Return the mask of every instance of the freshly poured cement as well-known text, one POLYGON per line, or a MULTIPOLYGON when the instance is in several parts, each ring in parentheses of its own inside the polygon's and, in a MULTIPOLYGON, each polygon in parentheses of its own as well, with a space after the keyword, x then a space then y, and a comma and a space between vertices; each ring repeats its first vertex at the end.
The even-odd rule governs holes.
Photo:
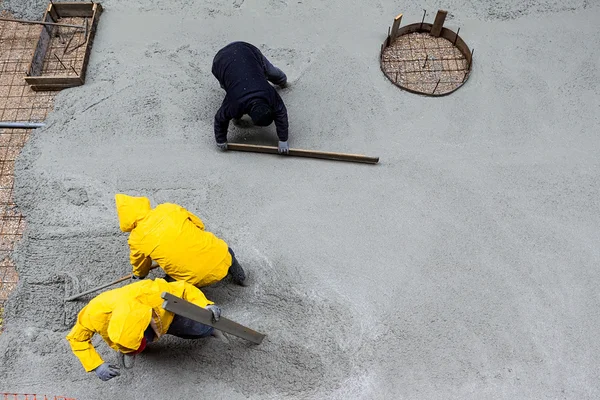
MULTIPOLYGON (((0 391, 69 395, 81 399, 286 398, 333 399, 479 399, 552 398, 591 399, 600 397, 600 296, 599 126, 600 94, 598 8, 585 1, 513 1, 481 3, 456 0, 444 5, 452 13, 446 25, 459 31, 475 53, 472 77, 454 95, 435 99, 406 93, 391 85, 379 70, 378 51, 394 15, 403 12, 405 23, 421 20, 421 7, 429 9, 431 21, 437 3, 398 6, 398 2, 210 0, 201 2, 139 0, 131 2, 105 2, 85 86, 61 92, 45 129, 34 132, 17 164, 17 203, 27 217, 27 231, 15 255, 21 282, 8 304, 5 334, 0 335, 0 391), (226 282, 205 290, 228 317, 269 335, 260 347, 232 338, 229 346, 213 339, 194 341, 165 338, 137 357, 134 367, 106 384, 83 370, 64 339, 85 301, 63 304, 62 297, 73 292, 73 276, 83 290, 129 273, 127 235, 119 232, 114 203, 115 192, 149 196, 154 203, 176 202, 197 213, 211 230, 228 241, 253 278, 247 289, 226 282), (290 87, 280 92, 289 110, 291 147, 381 156, 381 164, 374 166, 244 153, 220 153, 214 146, 212 119, 224 95, 210 72, 212 57, 221 46, 241 38, 257 45, 290 76, 290 87)), ((230 141, 276 145, 275 131, 231 126, 230 141)), ((98 338, 94 339, 106 361, 116 362, 116 355, 98 338)))

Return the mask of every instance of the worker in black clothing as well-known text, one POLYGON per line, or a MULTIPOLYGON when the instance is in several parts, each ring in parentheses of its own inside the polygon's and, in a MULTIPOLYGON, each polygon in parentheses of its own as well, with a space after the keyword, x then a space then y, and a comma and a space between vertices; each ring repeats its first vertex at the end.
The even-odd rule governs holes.
POLYGON ((227 150, 227 132, 230 120, 240 119, 244 114, 248 114, 256 126, 269 126, 274 120, 279 140, 278 150, 281 155, 289 153, 288 138, 288 120, 286 108, 281 98, 270 82, 284 88, 288 80, 284 72, 271 64, 258 48, 248 43, 242 42, 233 42, 222 49, 217 53, 213 61, 212 72, 226 92, 225 98, 220 108, 215 115, 214 129, 217 146, 223 150, 227 150))

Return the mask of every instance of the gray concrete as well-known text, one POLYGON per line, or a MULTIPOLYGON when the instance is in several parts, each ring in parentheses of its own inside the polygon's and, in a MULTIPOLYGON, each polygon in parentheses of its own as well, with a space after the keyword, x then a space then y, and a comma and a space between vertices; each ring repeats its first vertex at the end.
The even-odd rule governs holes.
MULTIPOLYGON (((432 99, 403 92, 391 85, 378 69, 378 50, 393 16, 404 11, 406 23, 420 20, 422 6, 435 11, 437 2, 399 7, 398 2, 328 1, 208 1, 201 2, 139 0, 105 4, 85 86, 60 93, 46 127, 35 131, 17 163, 17 200, 29 223, 16 255, 21 282, 8 304, 6 332, 0 336, 0 391, 59 394, 85 399, 135 398, 480 399, 552 398, 589 399, 600 398, 599 230, 599 126, 600 94, 598 8, 583 1, 509 1, 484 3, 455 0, 443 5, 453 13, 446 25, 457 28, 475 52, 474 72, 469 82, 450 97, 432 99), (154 204, 174 201, 196 212, 213 231, 227 240, 254 277, 249 289, 223 283, 205 291, 231 318, 270 335, 259 348, 241 342, 163 340, 139 356, 133 369, 107 384, 84 372, 63 338, 84 302, 64 305, 60 300, 70 288, 65 271, 79 278, 83 289, 128 273, 126 235, 119 232, 113 197, 115 192, 149 196, 154 204), (373 166, 240 153, 220 153, 214 146, 211 120, 224 95, 210 72, 211 58, 220 47, 237 38, 253 42, 289 75, 291 86, 280 92, 289 109, 291 147, 380 155, 382 164, 373 166)), ((250 143, 276 144, 273 127, 266 132, 232 127, 229 139, 250 143)), ((111 361, 116 357, 100 343, 100 351, 111 361)))

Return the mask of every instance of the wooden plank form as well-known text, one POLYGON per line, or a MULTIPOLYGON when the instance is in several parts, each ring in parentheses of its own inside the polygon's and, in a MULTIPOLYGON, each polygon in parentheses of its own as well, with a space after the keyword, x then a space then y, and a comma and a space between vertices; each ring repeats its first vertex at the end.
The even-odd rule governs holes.
POLYGON ((61 18, 74 17, 91 18, 91 25, 83 44, 85 51, 81 68, 76 71, 77 76, 42 76, 43 65, 53 32, 53 26, 45 26, 42 30, 39 38, 25 79, 34 91, 57 90, 83 85, 85 81, 86 72, 92 45, 100 15, 102 11, 102 6, 98 3, 66 2, 64 3, 51 3, 48 7, 45 13, 42 21, 46 23, 55 23, 61 18))
POLYGON ((266 335, 262 334, 226 318, 222 316, 216 323, 212 318, 212 312, 171 294, 167 292, 163 292, 161 296, 164 300, 162 307, 166 310, 201 323, 212 327, 221 331, 247 340, 257 344, 261 344, 266 335))
POLYGON ((81 86, 81 83, 74 83, 72 84, 44 84, 39 86, 33 85, 29 87, 34 91, 58 91, 78 86, 81 86))
POLYGON ((98 3, 86 2, 58 2, 56 3, 51 3, 49 7, 52 15, 53 19, 72 17, 85 17, 89 18, 93 16, 94 12, 93 5, 98 3))
POLYGON ((85 80, 91 49, 97 28, 99 20, 100 15, 102 11, 102 7, 100 4, 94 3, 92 19, 92 22, 86 43, 86 51, 84 57, 82 69, 80 75, 81 80, 82 78, 82 85, 85 80))
MULTIPOLYGON (((387 35, 381 46, 380 57, 380 66, 385 75, 383 64, 384 52, 393 42, 392 37, 396 38, 400 36, 419 32, 428 33, 432 36, 444 38, 451 42, 462 54, 465 58, 468 64, 465 75, 463 79, 463 83, 469 78, 473 63, 473 51, 458 34, 459 30, 455 32, 443 26, 448 11, 443 10, 438 10, 434 24, 423 22, 410 24, 398 28, 397 32, 393 33, 395 29, 389 30, 387 35)), ((450 91, 439 94, 437 93, 425 93, 421 91, 414 90, 398 83, 388 77, 393 84, 407 91, 414 93, 437 97, 449 95, 459 88, 460 85, 450 91)), ((399 14, 394 21, 394 22, 403 14, 399 14)), ((425 18, 426 12, 422 17, 425 18)))
MULTIPOLYGON (((310 150, 294 149, 289 148, 289 156, 305 157, 341 161, 375 164, 379 162, 379 157, 370 157, 362 155, 354 154, 327 152, 310 150)), ((229 150, 273 154, 278 154, 278 148, 273 146, 268 146, 232 143, 228 143, 227 148, 229 150)))
POLYGON ((394 20, 391 31, 390 36, 390 41, 392 42, 396 39, 398 35, 398 31, 400 26, 403 14, 400 14, 394 18, 394 20))
MULTIPOLYGON (((41 75, 44 57, 45 57, 46 50, 49 44, 52 33, 52 28, 49 26, 44 26, 41 30, 40 37, 38 40, 32 59, 30 66, 29 73, 31 75, 41 75)), ((46 13, 44 16, 44 21, 47 22, 52 21, 51 17, 46 13)))
POLYGON ((73 85, 78 86, 83 84, 83 83, 80 77, 73 76, 69 77, 63 76, 45 76, 39 77, 28 77, 27 81, 31 86, 37 85, 41 86, 46 85, 73 85))
POLYGON ((432 27, 430 33, 431 36, 438 37, 440 36, 447 14, 447 11, 443 10, 438 10, 432 27))

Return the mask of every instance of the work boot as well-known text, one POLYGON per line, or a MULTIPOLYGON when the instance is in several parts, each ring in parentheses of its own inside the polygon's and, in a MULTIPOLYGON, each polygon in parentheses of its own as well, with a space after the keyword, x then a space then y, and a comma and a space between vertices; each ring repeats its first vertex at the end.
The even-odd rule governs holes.
POLYGON ((213 331, 211 334, 212 337, 219 340, 224 343, 229 343, 229 341, 225 335, 224 334, 224 333, 217 329, 213 329, 213 331))
POLYGON ((245 279, 239 282, 235 282, 238 284, 243 287, 248 287, 249 285, 249 271, 245 271, 245 279))
POLYGON ((231 275, 233 282, 239 285, 244 287, 248 286, 248 282, 247 275, 235 257, 234 256, 233 262, 229 269, 229 274, 231 275))

